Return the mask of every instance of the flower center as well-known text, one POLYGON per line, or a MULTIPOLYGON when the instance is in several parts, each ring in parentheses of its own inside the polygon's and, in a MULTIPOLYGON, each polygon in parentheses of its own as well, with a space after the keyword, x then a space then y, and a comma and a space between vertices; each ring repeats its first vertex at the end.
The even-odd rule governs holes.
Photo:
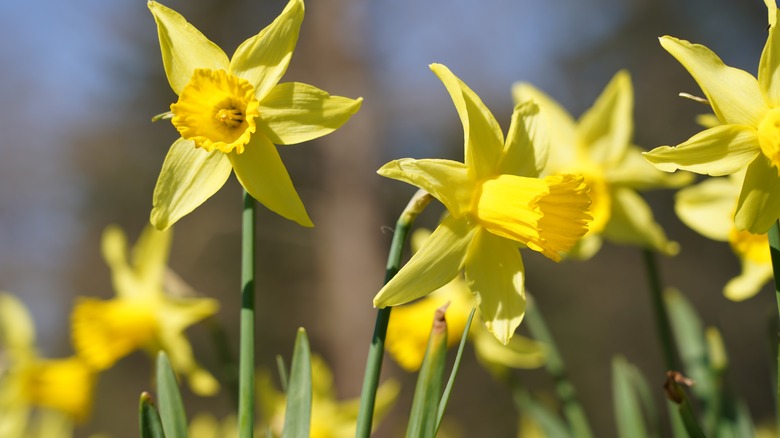
POLYGON ((259 103, 254 95, 254 88, 248 81, 229 74, 222 70, 196 69, 190 81, 183 89, 177 102, 171 105, 172 122, 183 138, 193 140, 196 146, 208 151, 219 150, 225 153, 235 151, 240 154, 256 129, 255 117, 259 116, 259 103))
POLYGON ((758 130, 759 144, 763 153, 778 170, 780 176, 780 108, 775 108, 770 110, 759 125, 758 130))

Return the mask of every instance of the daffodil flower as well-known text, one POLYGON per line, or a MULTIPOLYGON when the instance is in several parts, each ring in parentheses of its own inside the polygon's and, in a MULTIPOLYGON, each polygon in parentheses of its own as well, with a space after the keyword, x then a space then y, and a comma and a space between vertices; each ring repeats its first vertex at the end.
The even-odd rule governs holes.
POLYGON ((47 432, 45 436, 67 437, 72 435, 74 423, 85 420, 90 412, 96 379, 96 373, 85 361, 75 356, 58 359, 45 359, 40 357, 35 346, 35 332, 32 320, 25 306, 11 294, 0 292, 0 436, 9 437, 36 436, 28 434, 29 430, 44 427, 47 432), (33 409, 40 410, 34 418, 38 425, 34 428, 30 422, 33 409))
POLYGON ((176 12, 153 1, 147 3, 157 24, 164 66, 170 85, 179 98, 171 107, 172 122, 182 137, 174 142, 165 159, 154 193, 151 221, 156 228, 164 230, 200 205, 222 187, 233 170, 241 184, 251 196, 273 211, 304 226, 313 226, 274 144, 291 145, 320 137, 337 129, 359 109, 362 101, 333 96, 313 86, 296 82, 278 83, 286 71, 296 44, 304 12, 303 0, 290 0, 280 16, 258 34, 241 43, 231 59, 176 12))
MULTIPOLYGON (((419 370, 426 352, 428 340, 435 311, 446 304, 447 335, 448 349, 460 343, 471 310, 476 304, 473 296, 461 275, 432 293, 411 303, 393 308, 388 325, 386 339, 386 348, 391 357, 404 369, 411 372, 419 370)), ((516 368, 537 368, 544 364, 544 347, 539 343, 521 336, 513 336, 508 345, 501 344, 479 322, 472 324, 469 337, 473 341, 478 360, 488 369, 499 373, 507 367, 516 368)), ((431 234, 429 230, 419 229, 413 233, 411 240, 412 250, 416 252, 424 243, 431 234)))
POLYGON ((733 219, 744 171, 726 177, 712 178, 694 186, 686 188, 676 194, 675 209, 679 218, 687 225, 707 238, 719 241, 728 242, 734 252, 741 261, 742 273, 729 281, 724 288, 724 295, 731 300, 740 301, 752 297, 769 281, 773 278, 773 272, 768 243, 767 234, 752 234, 746 231, 737 229, 733 219))
POLYGON ((765 0, 769 13, 769 34, 760 59, 757 78, 742 70, 726 66, 717 55, 704 46, 667 36, 660 38, 661 45, 684 66, 700 86, 720 123, 695 135, 688 140, 674 147, 662 146, 646 153, 645 157, 659 169, 670 172, 680 169, 713 176, 722 176, 745 170, 746 174, 738 198, 734 219, 737 229, 757 234, 765 233, 780 215, 780 33, 777 29, 777 8, 774 0, 765 0))
POLYGON ((194 361, 192 349, 184 333, 187 327, 217 312, 218 304, 214 299, 174 296, 169 278, 173 274, 168 271, 166 265, 169 253, 172 230, 159 231, 147 226, 133 249, 132 257, 129 261, 125 235, 118 227, 110 226, 104 232, 102 240, 103 255, 110 268, 116 297, 108 300, 82 297, 77 301, 71 316, 73 343, 78 355, 98 370, 108 369, 119 359, 138 349, 146 349, 153 357, 159 349, 166 351, 176 371, 187 376, 192 391, 200 395, 213 395, 220 387, 214 377, 194 361))
POLYGON ((576 122, 570 114, 546 94, 526 83, 516 83, 512 90, 516 103, 533 99, 548 116, 550 123, 550 155, 543 175, 566 173, 582 174, 590 189, 592 221, 588 233, 568 255, 575 258, 589 259, 601 248, 602 238, 615 243, 634 245, 672 255, 678 251, 678 245, 668 240, 661 226, 655 221, 651 209, 637 192, 643 190, 677 187, 691 182, 691 174, 668 175, 656 169, 643 160, 640 148, 632 144, 634 96, 630 76, 627 71, 620 71, 612 79, 593 105, 576 122))
POLYGON ((515 107, 506 141, 493 115, 475 93, 442 64, 432 64, 431 68, 444 84, 452 99, 462 122, 465 138, 465 163, 439 159, 401 159, 386 164, 377 172, 381 175, 410 183, 427 191, 445 205, 449 213, 422 247, 390 282, 382 288, 374 299, 375 307, 400 305, 426 295, 446 284, 463 271, 469 288, 474 294, 488 329, 505 345, 525 315, 524 268, 518 247, 525 246, 559 262, 562 252, 569 250, 586 231, 591 218, 587 211, 589 204, 588 189, 581 176, 560 175, 537 179, 547 157, 546 133, 535 104, 529 103, 515 107))

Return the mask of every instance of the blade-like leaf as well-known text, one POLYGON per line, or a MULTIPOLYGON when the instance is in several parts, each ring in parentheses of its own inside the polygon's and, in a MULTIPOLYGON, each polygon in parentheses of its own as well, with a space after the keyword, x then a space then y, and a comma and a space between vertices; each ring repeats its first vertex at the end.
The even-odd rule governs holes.
POLYGON ((437 309, 432 330, 429 338, 425 356, 419 372, 406 435, 407 438, 433 438, 436 434, 438 410, 441 397, 446 363, 447 341, 447 326, 444 316, 445 307, 437 309))
POLYGON ((525 412, 531 419, 537 423, 547 437, 571 438, 572 436, 566 423, 554 412, 544 405, 538 402, 525 390, 518 387, 514 389, 514 399, 518 409, 525 412))
POLYGON ((159 414, 156 409, 150 394, 144 391, 141 395, 139 405, 139 415, 141 438, 165 438, 161 421, 159 414))
POLYGON ((184 408, 176 377, 172 368, 169 360, 164 352, 160 351, 157 358, 157 366, 156 375, 158 390, 159 406, 159 410, 163 428, 166 437, 171 438, 187 438, 187 422, 184 408))
POLYGON ((299 327, 296 339, 291 365, 291 370, 287 390, 287 402, 283 434, 283 438, 308 438, 310 429, 312 395, 311 366, 311 357, 308 338, 304 329, 299 327))
POLYGON ((618 434, 620 437, 629 438, 653 437, 657 436, 654 430, 658 421, 657 414, 654 408, 651 392, 647 383, 637 368, 628 362, 622 357, 618 356, 612 360, 613 386, 613 401, 615 410, 618 434))
POLYGON ((455 378, 458 372, 460 363, 470 329, 473 318, 476 311, 476 307, 473 307, 470 313, 465 326, 463 332, 451 373, 440 402, 438 409, 436 425, 436 432, 438 432, 444 413, 446 409, 455 378))

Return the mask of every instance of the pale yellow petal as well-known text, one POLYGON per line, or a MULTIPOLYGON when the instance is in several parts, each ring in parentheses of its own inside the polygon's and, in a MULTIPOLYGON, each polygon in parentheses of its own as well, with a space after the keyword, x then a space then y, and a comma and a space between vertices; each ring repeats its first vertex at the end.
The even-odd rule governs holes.
POLYGON ((102 255, 110 269, 113 289, 117 297, 129 298, 154 295, 157 291, 144 287, 130 265, 128 258, 129 250, 127 246, 127 240, 124 231, 116 225, 110 225, 105 228, 102 235, 101 244, 102 255))
POLYGON ((581 145, 585 148, 591 160, 595 163, 602 163, 606 166, 613 165, 619 161, 630 143, 633 130, 633 90, 629 73, 623 69, 615 75, 591 108, 582 115, 577 126, 577 135, 581 145))
POLYGON ((17 359, 23 359, 35 355, 35 330, 33 322, 28 310, 21 300, 9 293, 0 291, 0 346, 3 350, 7 351, 17 359))
POLYGON ((770 227, 780 216, 780 179, 777 168, 773 167, 765 157, 761 155, 751 163, 748 168, 738 202, 737 209, 734 219, 736 227, 741 230, 745 230, 755 234, 762 234, 767 232, 770 227))
POLYGON ((600 250, 603 245, 603 240, 600 234, 585 234, 566 254, 565 252, 564 257, 582 261, 588 260, 594 256, 600 250))
POLYGON ((538 177, 546 165, 549 151, 550 139, 549 127, 548 122, 536 104, 532 102, 525 102, 516 106, 512 115, 511 121, 502 158, 499 165, 498 173, 530 177, 538 177))
POLYGON ((150 225, 145 227, 133 248, 132 255, 132 265, 141 287, 148 289, 160 289, 167 266, 173 231, 170 227, 167 231, 159 231, 150 225))
POLYGON ((150 217, 151 223, 159 230, 166 230, 182 217, 189 213, 202 204, 222 187, 231 173, 231 164, 223 152, 217 151, 209 153, 195 146, 191 140, 178 139, 172 146, 165 159, 154 191, 153 202, 153 207, 150 217))
POLYGON ((470 209, 475 183, 465 164, 449 160, 437 159, 424 159, 420 160, 408 159, 401 159, 389 162, 380 168, 377 173, 385 177, 403 181, 423 189, 429 193, 445 205, 450 213, 456 217, 460 217, 470 209))
POLYGON ((727 283, 723 291, 725 297, 733 301, 743 301, 756 295, 773 277, 773 271, 771 263, 757 263, 744 259, 742 261, 742 272, 727 283))
POLYGON ((724 123, 745 125, 757 127, 768 110, 767 106, 762 96, 758 81, 750 74, 742 70, 726 66, 717 55, 704 46, 677 39, 669 36, 660 37, 660 44, 683 65, 698 83, 719 119, 724 123))
POLYGON ((669 173, 660 170, 651 164, 642 155, 643 150, 636 146, 631 145, 617 165, 604 169, 604 178, 611 185, 631 188, 640 191, 664 188, 675 188, 684 186, 693 182, 695 175, 688 172, 669 173))
POLYGON ((494 117, 479 97, 462 81, 451 72, 446 66, 439 64, 431 64, 430 68, 439 78, 445 86, 451 97, 461 120, 464 131, 464 147, 465 163, 470 172, 474 172, 477 179, 485 178, 495 175, 504 145, 503 133, 494 117))
POLYGON ((373 303, 375 307, 382 308, 406 303, 426 295, 445 285, 458 275, 462 269, 466 254, 475 230, 465 218, 457 219, 451 216, 446 216, 423 246, 378 293, 374 298, 373 303))
POLYGON ((237 177, 244 188, 252 197, 272 211, 303 226, 312 227, 313 225, 283 163, 275 146, 263 135, 255 134, 242 154, 232 153, 228 154, 237 177))
POLYGON ((362 97, 355 100, 339 96, 332 96, 326 92, 310 85, 294 82, 275 85, 259 104, 260 117, 258 125, 273 143, 286 145, 299 143, 317 138, 330 133, 337 129, 359 110, 362 102, 362 97))
POLYGON ((659 169, 668 172, 672 172, 679 169, 712 176, 720 176, 737 172, 755 159, 761 152, 758 139, 757 131, 751 127, 738 125, 721 125, 698 133, 685 142, 675 147, 665 146, 658 147, 644 154, 645 158, 659 169))
POLYGON ((780 103, 780 31, 777 30, 776 22, 778 11, 776 5, 774 5, 775 0, 771 0, 771 6, 767 0, 769 15, 770 26, 766 43, 761 56, 758 71, 758 81, 767 103, 771 107, 777 107, 780 103))
POLYGON ((287 69, 297 42, 300 28, 304 15, 304 5, 302 0, 290 0, 280 15, 257 35, 246 40, 238 47, 230 62, 230 73, 245 79, 255 87, 256 97, 260 100, 280 81, 287 69))
POLYGON ((544 365, 546 360, 546 355, 545 346, 541 343, 520 335, 514 336, 507 345, 501 344, 485 330, 481 330, 475 330, 474 345, 476 354, 479 361, 490 366, 500 366, 513 368, 528 369, 538 368, 544 365))
POLYGON ((516 244, 512 241, 495 235, 485 230, 479 230, 474 237, 474 241, 468 251, 465 263, 465 275, 467 284, 475 296, 483 319, 488 329, 496 339, 506 346, 524 317, 526 304, 524 286, 525 279, 523 262, 516 244))
POLYGON ((712 178, 694 186, 680 190, 675 197, 675 210, 679 218, 689 227, 708 238, 720 241, 728 241, 729 233, 733 225, 733 214, 739 192, 739 186, 730 178, 712 178))
POLYGON ((149 1, 148 6, 152 13, 157 24, 159 38, 164 66, 168 80, 174 92, 178 95, 192 77, 195 69, 227 70, 230 62, 222 49, 208 39, 178 13, 154 1, 149 1))
POLYGON ((611 219, 602 233, 606 239, 619 244, 633 245, 648 249, 652 249, 667 255, 675 255, 679 250, 679 245, 675 242, 668 240, 663 230, 653 217, 652 211, 642 197, 631 189, 623 188, 615 188, 612 194, 612 212, 611 219))

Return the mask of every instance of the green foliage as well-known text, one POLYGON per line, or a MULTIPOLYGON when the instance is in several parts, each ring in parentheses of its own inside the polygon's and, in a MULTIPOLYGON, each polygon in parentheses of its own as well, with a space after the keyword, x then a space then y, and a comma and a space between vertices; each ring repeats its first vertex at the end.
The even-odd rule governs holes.
POLYGON ((307 438, 309 434, 311 420, 312 386, 311 356, 308 338, 304 329, 299 327, 296 339, 291 365, 290 379, 287 385, 287 401, 283 434, 283 438, 307 438))
POLYGON ((162 426, 166 437, 171 438, 187 438, 187 422, 184 408, 176 377, 166 354, 162 351, 158 353, 156 376, 158 389, 159 409, 162 426))

